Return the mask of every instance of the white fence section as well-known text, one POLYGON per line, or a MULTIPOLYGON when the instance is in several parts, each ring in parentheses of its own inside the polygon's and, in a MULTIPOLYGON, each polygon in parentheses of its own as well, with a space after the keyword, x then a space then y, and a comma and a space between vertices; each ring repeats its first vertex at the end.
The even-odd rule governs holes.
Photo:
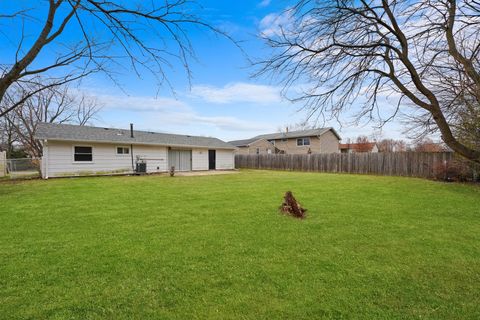
POLYGON ((4 151, 0 151, 0 177, 2 177, 6 176, 7 172, 6 159, 6 152, 4 151))

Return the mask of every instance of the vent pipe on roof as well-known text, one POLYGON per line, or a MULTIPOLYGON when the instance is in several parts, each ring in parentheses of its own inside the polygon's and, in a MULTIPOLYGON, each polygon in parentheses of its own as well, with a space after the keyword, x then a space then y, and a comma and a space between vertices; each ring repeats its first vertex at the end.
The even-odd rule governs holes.
POLYGON ((133 123, 130 123, 130 132, 131 138, 134 138, 133 127, 133 123))

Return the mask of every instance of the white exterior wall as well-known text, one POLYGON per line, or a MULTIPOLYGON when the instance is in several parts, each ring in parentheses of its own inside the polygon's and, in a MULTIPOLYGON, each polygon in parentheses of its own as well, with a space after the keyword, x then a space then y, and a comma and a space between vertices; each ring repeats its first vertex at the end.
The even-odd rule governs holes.
MULTIPOLYGON (((70 176, 77 175, 100 174, 118 171, 132 172, 131 154, 121 155, 116 155, 116 147, 130 147, 129 145, 100 143, 88 143, 52 141, 48 141, 44 152, 43 161, 44 163, 42 177, 47 177, 70 176), (74 146, 91 146, 93 154, 93 162, 74 162, 74 146)), ((136 155, 147 161, 147 172, 163 172, 167 171, 167 148, 159 146, 147 146, 133 145, 133 151, 134 161, 136 161, 136 155)))
MULTIPOLYGON (((146 161, 147 165, 147 173, 164 172, 168 171, 168 152, 167 147, 159 146, 148 146, 134 145, 133 147, 134 161, 136 161, 136 156, 138 156, 146 161)), ((129 154, 130 166, 131 168, 131 159, 129 154)))
POLYGON ((192 169, 193 171, 200 170, 207 170, 209 169, 208 156, 208 149, 192 149, 192 169))
POLYGON ((230 170, 234 169, 234 151, 232 150, 218 150, 217 148, 216 153, 216 169, 219 170, 230 170))
MULTIPOLYGON (((216 149, 216 170, 230 170, 234 169, 234 150, 226 150, 216 149)), ((208 149, 200 149, 192 149, 192 171, 201 170, 209 170, 209 162, 208 149)))
MULTIPOLYGON (((49 141, 43 145, 42 172, 42 178, 82 175, 87 175, 128 172, 132 172, 131 154, 116 155, 116 147, 130 147, 129 145, 105 143, 88 143, 61 141, 49 141), (93 162, 74 162, 74 146, 91 146, 93 154, 93 162)), ((164 172, 168 172, 168 148, 161 146, 134 145, 133 149, 134 163, 137 156, 147 161, 147 173, 164 172)), ((192 151, 192 170, 196 171, 203 170, 208 170, 209 164, 208 153, 208 149, 204 148, 194 148, 192 151)), ((216 149, 216 169, 223 170, 229 170, 234 169, 234 150, 220 150, 216 149)))

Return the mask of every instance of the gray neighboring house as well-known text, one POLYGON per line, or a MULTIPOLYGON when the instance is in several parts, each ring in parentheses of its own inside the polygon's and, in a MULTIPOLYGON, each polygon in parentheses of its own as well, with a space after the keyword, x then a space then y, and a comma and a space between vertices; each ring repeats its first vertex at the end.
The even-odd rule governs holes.
POLYGON ((146 173, 167 172, 171 166, 175 166, 176 171, 215 170, 234 170, 234 152, 236 147, 216 138, 151 132, 123 129, 84 126, 61 124, 39 123, 36 136, 43 146, 43 153, 41 170, 43 178, 66 176, 115 173, 130 173, 135 170, 137 162, 146 164, 146 173))
POLYGON ((330 128, 320 128, 305 130, 275 133, 259 135, 249 139, 230 141, 229 143, 237 147, 237 154, 298 154, 321 153, 336 153, 340 152, 339 146, 341 138, 335 130, 330 128))

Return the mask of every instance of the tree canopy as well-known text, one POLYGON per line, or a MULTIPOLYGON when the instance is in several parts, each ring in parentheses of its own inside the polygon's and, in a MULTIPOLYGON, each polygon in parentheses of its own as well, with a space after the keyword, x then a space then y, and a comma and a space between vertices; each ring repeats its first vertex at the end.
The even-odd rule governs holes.
MULTIPOLYGON (((470 160, 480 163, 480 148, 465 140, 465 122, 471 114, 480 114, 480 1, 476 0, 301 0, 283 13, 285 23, 279 25, 278 30, 263 35, 264 40, 273 50, 273 54, 258 63, 261 67, 257 75, 272 74, 287 88, 294 86, 301 87, 300 92, 292 99, 303 102, 309 118, 327 113, 337 117, 352 105, 362 102, 357 117, 376 119, 382 124, 388 122, 402 112, 408 116, 410 125, 423 134, 438 132, 449 147, 470 160), (397 96, 396 105, 391 111, 383 102, 383 96, 397 96), (387 108, 391 114, 384 115, 387 108)), ((480 122, 468 121, 468 130, 479 134, 480 122)))

